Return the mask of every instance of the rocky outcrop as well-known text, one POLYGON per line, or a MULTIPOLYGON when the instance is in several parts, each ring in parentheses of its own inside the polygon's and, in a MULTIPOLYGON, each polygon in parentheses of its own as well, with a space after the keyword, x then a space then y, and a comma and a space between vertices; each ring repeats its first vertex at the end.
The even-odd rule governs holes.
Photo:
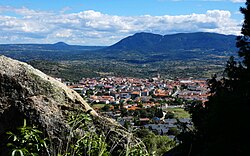
POLYGON ((56 142, 64 142, 66 136, 62 134, 70 129, 66 121, 66 114, 72 110, 82 109, 91 114, 95 125, 98 130, 106 133, 111 143, 119 142, 120 146, 123 147, 125 142, 129 140, 131 145, 136 144, 140 141, 135 138, 121 126, 113 120, 111 119, 100 116, 86 103, 80 95, 60 82, 25 63, 2 56, 0 56, 0 135, 4 133, 7 130, 22 124, 23 117, 27 119, 32 123, 38 124, 45 133, 56 142))

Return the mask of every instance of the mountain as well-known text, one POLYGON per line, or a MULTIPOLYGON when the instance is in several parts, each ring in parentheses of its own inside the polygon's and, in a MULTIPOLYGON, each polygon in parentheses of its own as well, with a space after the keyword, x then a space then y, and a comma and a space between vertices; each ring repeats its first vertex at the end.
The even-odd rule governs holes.
POLYGON ((65 46, 69 46, 69 45, 63 42, 58 42, 52 45, 58 46, 62 46, 61 47, 65 46))
POLYGON ((130 63, 137 63, 142 64, 146 63, 163 61, 174 60, 180 60, 184 61, 197 59, 200 60, 207 59, 207 60, 224 58, 233 55, 235 56, 235 51, 237 50, 235 46, 236 36, 232 35, 226 35, 214 33, 201 32, 193 33, 183 33, 168 35, 161 35, 142 32, 144 33, 137 33, 131 36, 127 37, 116 43, 102 50, 104 54, 102 55, 108 58, 123 60, 130 63))
POLYGON ((10 44, 0 45, 0 54, 16 59, 30 63, 37 68, 53 76, 64 78, 67 80, 78 80, 84 77, 94 77, 110 75, 122 76, 145 77, 151 77, 158 73, 168 78, 177 77, 209 77, 213 74, 224 69, 225 62, 228 60, 229 56, 237 56, 237 50, 235 46, 236 36, 202 32, 192 33, 183 33, 168 35, 162 35, 142 32, 144 33, 137 33, 131 36, 127 37, 116 43, 108 47, 71 45, 61 42, 53 44, 10 44))
POLYGON ((176 50, 180 49, 182 50, 203 49, 214 49, 222 51, 225 50, 235 50, 235 42, 236 36, 232 35, 225 35, 214 33, 199 32, 195 33, 182 33, 170 35, 161 35, 149 33, 143 33, 137 33, 132 36, 127 37, 123 39, 115 44, 111 46, 106 48, 105 50, 110 51, 127 51, 150 52, 166 52, 170 50, 176 50))
POLYGON ((127 37, 116 43, 115 44, 108 47, 104 50, 113 51, 144 51, 142 52, 154 51, 157 49, 156 45, 159 44, 163 37, 162 35, 147 33, 137 33, 132 36, 127 37))
POLYGON ((213 33, 198 32, 196 33, 184 33, 169 35, 163 35, 141 32, 143 33, 137 33, 131 36, 125 38, 115 44, 108 47, 96 46, 89 46, 69 45, 63 42, 59 42, 54 44, 4 44, 0 45, 0 54, 24 61, 31 60, 79 60, 89 58, 103 58, 121 60, 138 63, 153 62, 164 60, 172 60, 201 59, 214 55, 222 57, 232 55, 236 52, 235 43, 236 36, 230 35, 225 35, 213 33))

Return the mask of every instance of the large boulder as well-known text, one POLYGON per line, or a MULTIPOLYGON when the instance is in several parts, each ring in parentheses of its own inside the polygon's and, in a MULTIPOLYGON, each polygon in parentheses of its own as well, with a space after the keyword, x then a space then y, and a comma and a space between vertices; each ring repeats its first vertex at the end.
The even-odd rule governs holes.
POLYGON ((129 141, 131 146, 139 143, 140 141, 119 124, 113 120, 99 115, 86 103, 80 95, 60 82, 27 64, 19 61, 8 58, 4 56, 0 56, 0 136, 10 129, 22 125, 23 119, 25 118, 29 120, 29 122, 38 124, 42 131, 51 138, 55 143, 57 142, 64 143, 66 139, 65 134, 70 128, 66 120, 66 116, 71 110, 82 109, 93 116, 94 125, 98 131, 104 132, 110 143, 113 144, 118 143, 120 147, 125 148, 125 144, 129 141))

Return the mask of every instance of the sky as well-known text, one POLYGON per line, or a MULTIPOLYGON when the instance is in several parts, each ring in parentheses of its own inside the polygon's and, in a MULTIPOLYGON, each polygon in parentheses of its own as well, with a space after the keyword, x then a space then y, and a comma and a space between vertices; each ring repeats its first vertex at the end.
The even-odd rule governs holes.
POLYGON ((162 35, 179 33, 200 32, 215 32, 215 33, 239 35, 243 20, 243 15, 239 12, 239 8, 245 6, 245 0, 42 0, 0 0, 0 44, 29 43, 50 43, 63 42, 76 45, 97 45, 106 46, 111 45, 126 37, 139 32, 148 32, 162 35))

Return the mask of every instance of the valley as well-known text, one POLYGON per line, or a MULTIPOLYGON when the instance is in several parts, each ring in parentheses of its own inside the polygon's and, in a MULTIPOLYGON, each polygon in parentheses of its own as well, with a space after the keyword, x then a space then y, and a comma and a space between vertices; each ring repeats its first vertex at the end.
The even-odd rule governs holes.
POLYGON ((53 44, 22 44, 0 45, 0 54, 16 59, 27 62, 36 68, 54 77, 60 77, 67 81, 77 81, 84 77, 119 76, 127 77, 125 76, 144 78, 152 77, 160 73, 165 78, 185 78, 189 77, 200 78, 210 78, 212 74, 221 73, 225 67, 225 63, 229 58, 231 56, 236 56, 235 40, 237 36, 229 35, 224 35, 212 33, 192 33, 169 35, 164 36, 150 33, 137 33, 122 40, 110 46, 87 46, 71 45, 61 42, 53 44))

